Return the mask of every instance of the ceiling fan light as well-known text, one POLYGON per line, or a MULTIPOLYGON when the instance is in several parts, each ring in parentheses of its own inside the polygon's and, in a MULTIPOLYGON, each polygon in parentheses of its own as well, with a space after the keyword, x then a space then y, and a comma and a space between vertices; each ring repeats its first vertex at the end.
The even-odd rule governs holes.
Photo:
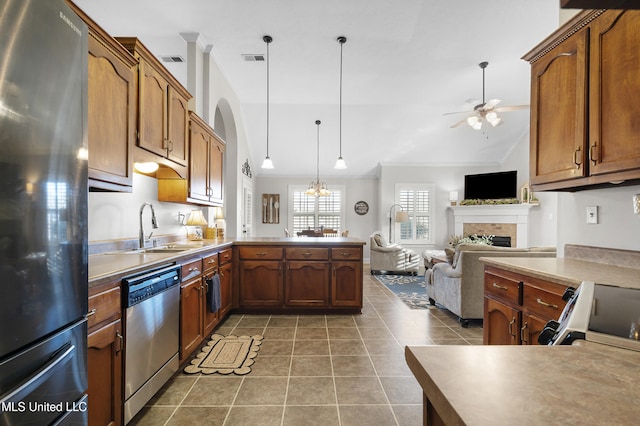
POLYGON ((466 119, 468 120, 466 120, 469 125, 472 126, 477 123, 478 123, 479 119, 477 116, 471 116, 466 119))

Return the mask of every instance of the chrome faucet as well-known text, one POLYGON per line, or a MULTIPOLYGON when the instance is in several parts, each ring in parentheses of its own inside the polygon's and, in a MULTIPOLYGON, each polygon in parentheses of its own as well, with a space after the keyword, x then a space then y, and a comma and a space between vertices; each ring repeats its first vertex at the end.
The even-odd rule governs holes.
MULTIPOLYGON (((151 215, 152 228, 157 230, 158 226, 157 221, 152 203, 146 202, 141 205, 139 213, 139 244, 141 249, 146 247, 145 241, 145 237, 143 227, 143 223, 142 219, 143 213, 145 206, 150 206, 152 217, 151 215)), ((152 231, 147 239, 147 240, 151 238, 153 231, 152 231)))

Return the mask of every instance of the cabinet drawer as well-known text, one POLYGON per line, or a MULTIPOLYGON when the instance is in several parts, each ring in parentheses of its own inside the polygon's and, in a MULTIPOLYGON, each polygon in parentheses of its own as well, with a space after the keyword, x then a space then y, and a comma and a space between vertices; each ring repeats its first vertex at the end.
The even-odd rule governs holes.
POLYGON ((360 248, 331 248, 331 258, 334 260, 360 260, 362 251, 360 248))
POLYGON ((294 260, 328 260, 329 256, 329 248, 286 248, 285 251, 287 259, 294 260))
POLYGON ((557 320, 559 317, 566 303, 562 300, 562 296, 560 295, 532 285, 525 283, 523 290, 523 301, 524 309, 528 312, 534 313, 546 320, 552 319, 557 320))
POLYGON ((519 305, 521 300, 520 295, 521 282, 490 273, 486 272, 485 275, 485 293, 494 297, 502 300, 514 306, 519 305))
POLYGON ((202 263, 202 259, 197 259, 192 261, 191 261, 182 265, 181 268, 182 282, 186 281, 194 277, 201 275, 203 270, 202 263))
POLYGON ((231 248, 223 250, 219 253, 219 264, 221 265, 230 262, 232 259, 232 252, 233 252, 231 248))
POLYGON ((282 259, 283 255, 283 248, 263 247, 239 247, 240 259, 250 259, 273 260, 278 260, 282 259))
POLYGON ((121 293, 120 286, 114 288, 92 296, 88 300, 88 308, 90 313, 95 310, 95 313, 88 316, 88 329, 107 320, 112 320, 119 319, 121 315, 121 293))
POLYGON ((206 272, 212 269, 215 269, 218 265, 219 260, 218 259, 218 253, 216 253, 207 256, 203 258, 203 268, 205 272, 206 272))

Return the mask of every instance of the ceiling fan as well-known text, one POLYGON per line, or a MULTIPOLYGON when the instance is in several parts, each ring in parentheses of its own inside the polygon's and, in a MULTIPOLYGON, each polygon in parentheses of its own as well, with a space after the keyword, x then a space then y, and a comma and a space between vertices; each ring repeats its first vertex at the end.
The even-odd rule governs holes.
POLYGON ((524 109, 529 108, 529 105, 520 105, 497 107, 496 106, 502 101, 498 99, 491 99, 485 102, 485 70, 489 63, 485 61, 479 64, 479 66, 482 70, 483 77, 482 90, 482 103, 476 105, 472 111, 450 112, 443 115, 460 114, 469 114, 468 117, 452 125, 451 128, 459 127, 465 123, 465 122, 475 130, 480 130, 482 127, 482 123, 486 121, 494 127, 503 124, 502 120, 497 113, 524 109))

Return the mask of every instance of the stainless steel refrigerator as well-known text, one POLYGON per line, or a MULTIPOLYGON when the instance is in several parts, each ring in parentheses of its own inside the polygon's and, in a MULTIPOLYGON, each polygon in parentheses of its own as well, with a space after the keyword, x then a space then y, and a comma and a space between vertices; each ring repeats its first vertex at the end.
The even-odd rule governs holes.
POLYGON ((0 0, 0 425, 86 424, 87 356, 86 346, 87 282, 87 156, 86 133, 87 99, 87 26, 68 8, 63 0, 0 0))

